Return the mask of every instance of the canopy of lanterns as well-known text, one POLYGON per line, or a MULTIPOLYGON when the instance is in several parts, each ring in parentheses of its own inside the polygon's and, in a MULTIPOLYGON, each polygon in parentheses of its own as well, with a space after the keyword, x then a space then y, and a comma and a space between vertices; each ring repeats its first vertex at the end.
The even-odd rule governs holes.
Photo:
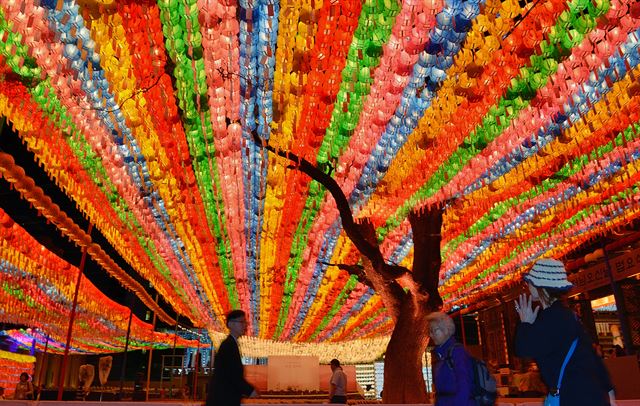
MULTIPOLYGON (((0 111, 56 185, 66 193, 130 266, 151 284, 180 315, 212 333, 224 331, 224 314, 235 307, 248 312, 248 335, 257 339, 296 342, 366 341, 387 336, 394 326, 378 294, 333 264, 356 264, 361 257, 343 232, 334 200, 321 185, 253 141, 255 134, 278 149, 294 152, 332 175, 346 195, 357 218, 370 218, 376 227, 381 248, 388 262, 412 266, 412 237, 407 215, 412 210, 449 201, 442 234, 440 289, 447 307, 469 304, 512 282, 522 269, 540 256, 562 257, 589 241, 640 216, 640 67, 640 4, 634 0, 281 0, 119 0, 5 0, 0 4, 0 111)), ((47 251, 0 212, 2 305, 10 309, 2 317, 30 316, 34 320, 63 320, 68 312, 70 289, 78 269, 47 251)), ((0 156, 0 174, 70 239, 83 248, 112 276, 152 307, 147 291, 128 275, 33 182, 6 152, 0 156)), ((121 338, 126 317, 95 286, 83 285, 81 327, 100 338, 86 341, 87 348, 103 347, 121 338)), ((162 343, 164 338, 139 324, 135 340, 162 343)))

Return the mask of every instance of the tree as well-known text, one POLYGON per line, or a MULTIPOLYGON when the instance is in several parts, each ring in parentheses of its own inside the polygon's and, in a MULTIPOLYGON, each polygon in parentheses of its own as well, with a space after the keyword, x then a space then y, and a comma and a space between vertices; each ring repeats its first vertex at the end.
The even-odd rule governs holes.
POLYGON ((412 211, 409 216, 413 234, 414 256, 412 270, 396 265, 386 263, 378 245, 374 226, 368 218, 355 222, 346 196, 334 179, 315 165, 291 152, 275 149, 254 133, 254 141, 267 150, 291 161, 290 167, 301 171, 324 186, 334 198, 341 217, 342 225, 347 235, 361 254, 363 265, 337 265, 342 269, 357 276, 361 282, 373 288, 381 297, 395 325, 385 356, 384 385, 383 402, 392 404, 405 403, 426 403, 427 395, 422 372, 422 358, 428 343, 428 328, 426 317, 441 307, 442 301, 437 289, 441 262, 440 254, 441 230, 444 205, 429 207, 412 211))

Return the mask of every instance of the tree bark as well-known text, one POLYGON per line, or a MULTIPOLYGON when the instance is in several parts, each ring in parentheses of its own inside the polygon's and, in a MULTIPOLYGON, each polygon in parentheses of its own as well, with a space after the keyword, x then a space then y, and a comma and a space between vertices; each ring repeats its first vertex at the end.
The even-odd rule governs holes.
POLYGON ((426 299, 415 301, 408 296, 403 302, 385 355, 383 403, 388 404, 423 404, 427 402, 427 393, 422 371, 422 361, 428 342, 428 327, 426 318, 430 311, 420 306, 426 306, 426 299), (416 308, 416 302, 420 307, 416 308))

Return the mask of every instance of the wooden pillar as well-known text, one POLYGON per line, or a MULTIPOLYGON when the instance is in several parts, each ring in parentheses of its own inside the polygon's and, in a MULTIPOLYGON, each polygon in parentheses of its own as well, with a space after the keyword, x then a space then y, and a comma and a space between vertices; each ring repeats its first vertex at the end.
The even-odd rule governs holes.
POLYGON ((513 337, 514 335, 515 323, 514 319, 510 313, 513 308, 512 302, 505 302, 501 301, 501 305, 500 314, 502 321, 502 327, 504 338, 504 343, 505 359, 509 365, 513 365, 514 363, 513 355, 515 351, 514 350, 513 337))
MULTIPOLYGON (((147 368, 147 373, 146 390, 145 401, 149 402, 150 382, 151 369, 152 361, 153 347, 151 347, 149 351, 149 354, 147 368)), ((154 312, 152 322, 152 330, 156 331, 155 330, 156 323, 157 319, 157 315, 156 312, 154 312)), ((157 292, 155 298, 155 303, 157 303, 159 295, 157 292)))
POLYGON ((604 254, 605 265, 609 278, 616 303, 616 313, 620 323, 622 338, 623 340, 625 353, 630 356, 633 352, 633 343, 629 326, 626 314, 627 312, 625 307, 624 298, 617 282, 614 278, 608 254, 606 247, 603 242, 602 247, 604 254))

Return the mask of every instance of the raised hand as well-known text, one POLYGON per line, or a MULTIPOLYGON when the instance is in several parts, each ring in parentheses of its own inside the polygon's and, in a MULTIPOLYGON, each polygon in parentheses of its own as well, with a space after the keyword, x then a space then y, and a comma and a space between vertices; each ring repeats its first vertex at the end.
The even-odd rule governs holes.
POLYGON ((520 318, 521 322, 533 324, 535 322, 540 306, 536 306, 535 310, 532 307, 532 300, 531 296, 523 293, 519 297, 515 302, 515 308, 520 318))

